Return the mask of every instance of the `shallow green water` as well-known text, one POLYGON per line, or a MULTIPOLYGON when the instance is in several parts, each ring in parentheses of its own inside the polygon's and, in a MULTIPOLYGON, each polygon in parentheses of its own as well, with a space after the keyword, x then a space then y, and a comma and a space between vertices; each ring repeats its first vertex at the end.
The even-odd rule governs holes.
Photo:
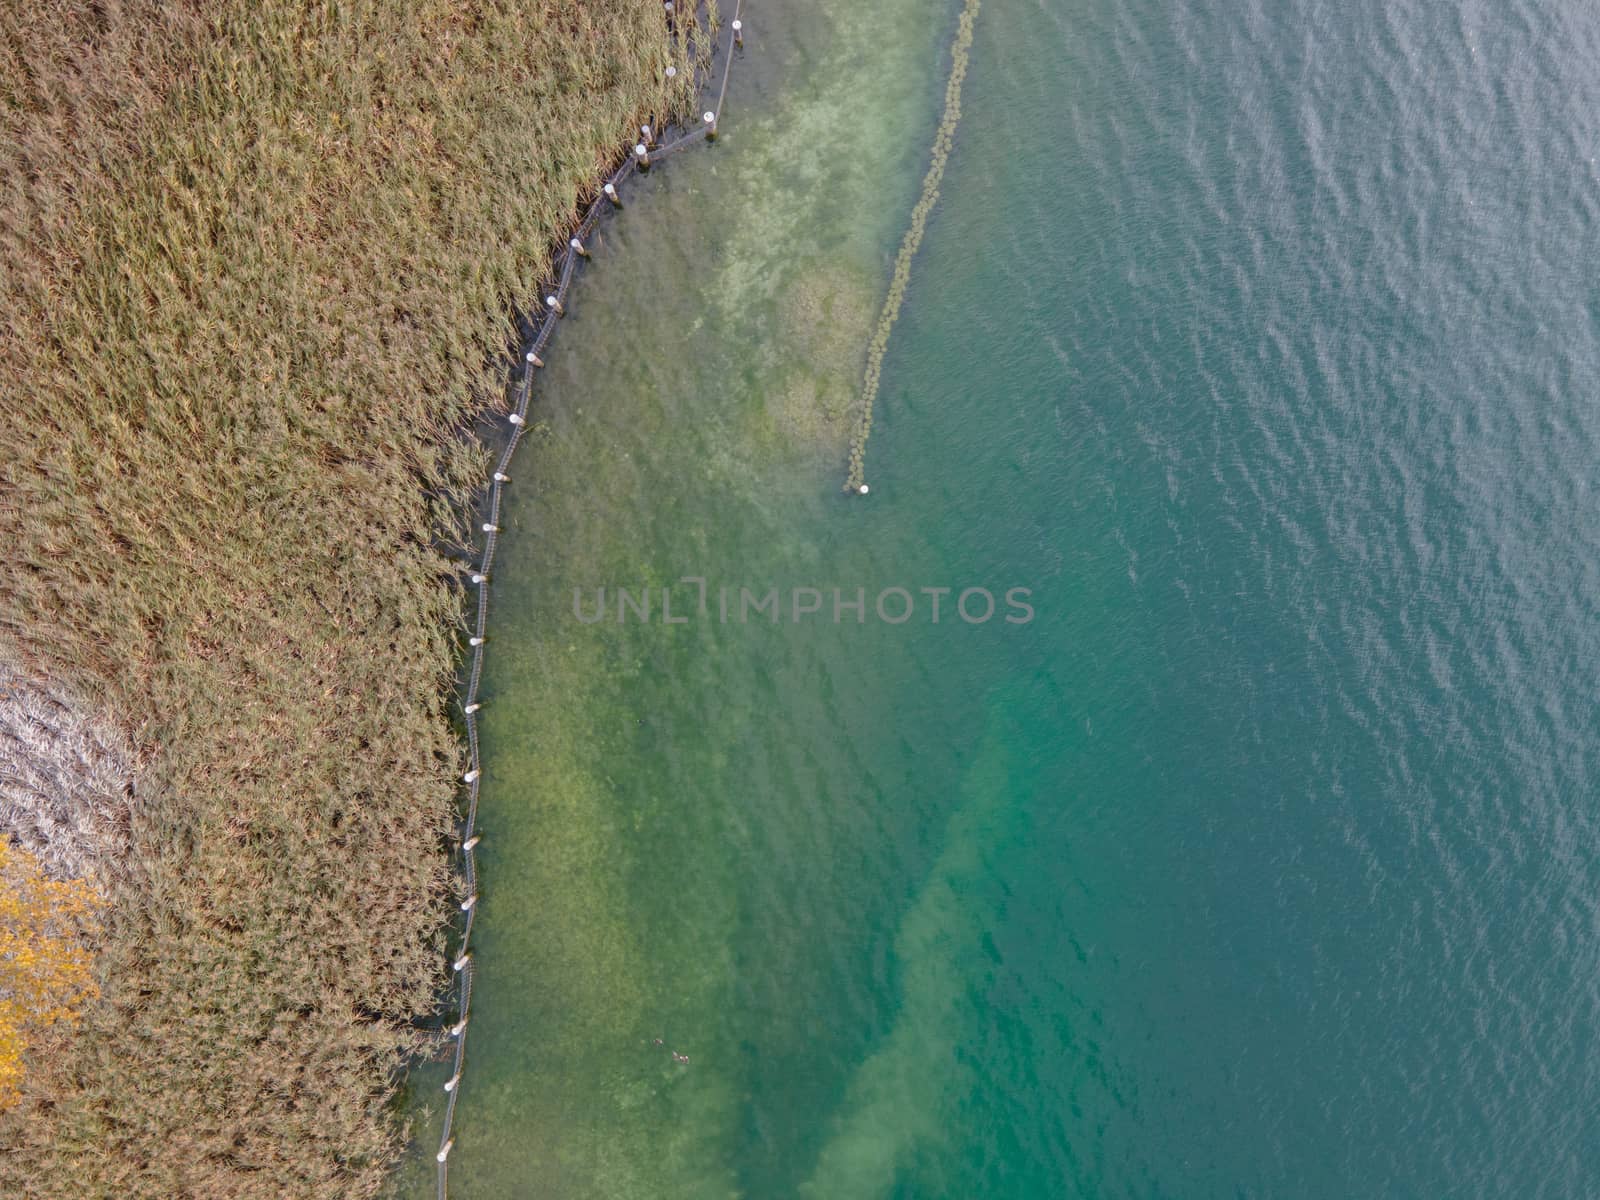
MULTIPOLYGON (((494 583, 474 1018, 450 1184, 456 1197, 887 1197, 1119 1195, 1578 1195, 1600 1190, 1596 1137, 1594 602, 1600 567, 1592 499, 1600 345, 1591 284, 1600 17, 1577 5, 1429 6, 986 0, 959 139, 887 362, 864 499, 842 498, 844 413, 937 117, 955 5, 920 0, 851 7, 813 0, 750 16, 722 140, 643 180, 603 237, 540 380, 536 431, 519 463, 494 583), (921 587, 1032 588, 1032 623, 929 621, 921 587), (717 585, 825 591, 819 618, 721 622, 717 585), (710 581, 708 613, 677 583, 672 624, 616 619, 616 587, 659 589, 688 575, 710 581), (889 585, 919 594, 915 618, 890 626, 869 605, 889 585), (867 621, 832 621, 832 588, 867 592, 867 621), (585 625, 572 604, 603 586, 611 619, 585 625)), ((431 1160, 404 1181, 426 1195, 431 1160)))

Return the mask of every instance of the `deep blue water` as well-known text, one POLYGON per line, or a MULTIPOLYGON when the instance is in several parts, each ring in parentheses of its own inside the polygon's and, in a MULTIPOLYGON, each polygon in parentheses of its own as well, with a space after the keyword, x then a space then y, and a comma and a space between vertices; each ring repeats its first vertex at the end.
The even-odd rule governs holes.
POLYGON ((988 5, 981 23, 961 152, 887 376, 892 393, 876 449, 887 494, 946 479, 944 526, 963 556, 1040 575, 1048 629, 995 670, 1031 773, 1007 787, 1030 843, 987 881, 1007 899, 985 926, 998 948, 964 1036, 987 1064, 962 1095, 971 1126, 905 1172, 899 1195, 1600 1195, 1596 823, 1597 517, 1594 500, 1600 356, 1594 276, 1600 124, 1600 10, 1586 4, 1182 3, 988 5))

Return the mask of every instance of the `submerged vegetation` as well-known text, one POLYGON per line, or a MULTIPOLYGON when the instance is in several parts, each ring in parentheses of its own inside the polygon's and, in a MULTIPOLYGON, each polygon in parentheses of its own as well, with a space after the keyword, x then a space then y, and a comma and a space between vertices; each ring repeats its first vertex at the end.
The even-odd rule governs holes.
MULTIPOLYGON (((692 81, 657 0, 438 1, 0 3, 0 381, 7 419, 0 427, 0 662, 8 675, 56 683, 83 711, 59 708, 61 739, 109 721, 131 747, 131 780, 95 876, 107 899, 95 973, 100 993, 68 1036, 29 1049, 19 1099, 0 1120, 0 1194, 33 1196, 363 1196, 375 1193, 402 1140, 387 1099, 436 1002, 452 888, 447 853, 460 751, 443 702, 456 668, 462 602, 448 545, 464 538, 461 504, 484 475, 483 456, 459 435, 498 391, 492 362, 512 338, 511 311, 531 305, 558 235, 630 129, 680 110, 692 81)), ((29 801, 10 798, 2 811, 14 827, 29 801)), ((49 722, 26 724, 49 755, 49 722)))

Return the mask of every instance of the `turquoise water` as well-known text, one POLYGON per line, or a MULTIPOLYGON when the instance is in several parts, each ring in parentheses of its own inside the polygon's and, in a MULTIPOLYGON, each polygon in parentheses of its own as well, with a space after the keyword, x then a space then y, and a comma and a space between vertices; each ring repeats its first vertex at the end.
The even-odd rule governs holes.
POLYGON ((887 359, 869 456, 870 498, 840 496, 849 397, 937 121, 955 5, 916 0, 859 9, 818 1, 752 12, 722 140, 648 178, 606 233, 553 354, 497 568, 486 738, 480 976, 450 1187, 457 1197, 1573 1196, 1600 1193, 1595 712, 1600 545, 1594 498, 1600 334, 1593 276, 1600 183, 1600 11, 1582 4, 985 0, 955 150, 887 359), (1037 618, 1026 624, 907 621, 719 622, 716 586, 795 589, 1030 587, 1037 618), (675 587, 680 625, 577 621, 571 591, 667 585, 685 575, 711 581, 709 613, 675 587))

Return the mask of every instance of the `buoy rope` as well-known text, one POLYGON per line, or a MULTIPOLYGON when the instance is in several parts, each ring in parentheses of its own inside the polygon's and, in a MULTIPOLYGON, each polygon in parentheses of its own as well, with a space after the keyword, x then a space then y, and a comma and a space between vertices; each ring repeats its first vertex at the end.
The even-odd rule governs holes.
POLYGON ((960 95, 969 60, 975 21, 981 0, 965 0, 952 46, 951 72, 946 87, 943 115, 933 143, 931 161, 923 182, 920 199, 911 212, 910 222, 897 255, 889 287, 868 351, 867 362, 860 390, 856 428, 851 441, 845 492, 866 492, 864 459, 873 419, 873 407, 880 386, 882 366, 892 330, 902 308, 910 277, 912 261, 924 236, 928 216, 939 198, 941 183, 961 114, 960 95))

